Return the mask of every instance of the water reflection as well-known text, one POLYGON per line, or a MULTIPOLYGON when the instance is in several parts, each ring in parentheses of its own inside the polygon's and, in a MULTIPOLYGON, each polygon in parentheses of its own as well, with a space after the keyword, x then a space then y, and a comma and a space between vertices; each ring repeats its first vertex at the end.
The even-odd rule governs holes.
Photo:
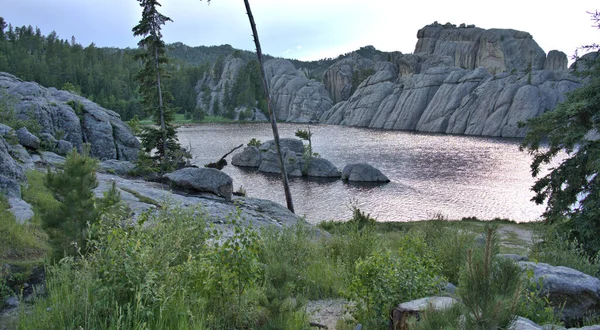
MULTIPOLYGON (((543 207, 534 205, 530 200, 533 194, 530 190, 533 180, 529 173, 530 156, 518 150, 519 141, 511 139, 498 139, 391 131, 335 126, 319 125, 310 127, 313 134, 313 149, 341 169, 348 163, 367 162, 380 169, 392 182, 376 186, 350 184, 337 180, 290 178, 290 186, 297 214, 306 215, 308 221, 315 223, 324 220, 345 220, 351 216, 349 203, 356 203, 360 208, 381 220, 390 221, 404 221, 424 219, 438 212, 450 218, 457 218, 473 216, 485 219, 499 217, 522 221, 537 220, 543 211, 543 207)), ((253 138, 266 141, 272 138, 269 124, 208 124, 204 125, 183 127, 179 131, 180 143, 191 146, 194 164, 200 166, 217 160, 232 148, 253 138)), ((279 175, 266 175, 253 169, 239 168, 229 165, 223 170, 234 179, 234 190, 243 185, 249 196, 273 200, 285 206, 285 200, 279 175)), ((305 129, 306 125, 294 124, 280 124, 279 130, 282 137, 293 137, 296 129, 305 129)))

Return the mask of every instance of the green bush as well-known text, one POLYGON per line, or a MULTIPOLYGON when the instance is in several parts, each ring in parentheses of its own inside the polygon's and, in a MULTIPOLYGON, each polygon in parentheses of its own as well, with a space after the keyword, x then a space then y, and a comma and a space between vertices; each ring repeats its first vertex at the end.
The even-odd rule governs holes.
POLYGON ((416 231, 423 231, 425 240, 430 247, 437 262, 441 267, 442 274, 447 278, 450 283, 458 284, 460 270, 466 261, 466 251, 474 244, 475 238, 475 234, 455 228, 449 227, 442 221, 434 220, 424 222, 422 227, 416 231))
POLYGON ((255 138, 252 138, 247 145, 248 146, 254 146, 258 148, 259 147, 262 145, 262 142, 259 140, 255 138))
POLYGON ((540 241, 532 246, 529 259, 550 264, 556 266, 563 266, 575 269, 592 276, 598 276, 600 273, 600 252, 595 257, 590 258, 586 251, 576 238, 570 239, 563 233, 560 232, 557 226, 547 226, 540 236, 540 241))
POLYGON ((404 237, 397 255, 392 254, 390 250, 379 250, 366 258, 357 261, 355 272, 348 290, 348 298, 356 302, 356 307, 353 313, 355 319, 369 329, 381 329, 387 327, 391 310, 396 305, 401 302, 408 301, 438 293, 445 280, 440 274, 440 269, 422 237, 408 235, 404 237))

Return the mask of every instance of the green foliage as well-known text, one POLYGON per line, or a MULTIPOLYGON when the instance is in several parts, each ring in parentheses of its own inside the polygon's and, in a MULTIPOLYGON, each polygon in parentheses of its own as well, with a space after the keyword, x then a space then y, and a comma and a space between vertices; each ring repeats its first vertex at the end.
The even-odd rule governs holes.
MULTIPOLYGON (((0 91, 0 122, 16 130, 23 127, 27 128, 30 133, 37 134, 41 131, 41 127, 30 111, 27 115, 27 119, 23 119, 16 114, 15 105, 17 103, 17 99, 13 96, 8 94, 4 91, 0 91)), ((14 133, 6 138, 8 143, 14 144, 19 143, 14 133)))
POLYGON ((259 140, 255 138, 252 138, 247 145, 248 146, 254 146, 258 148, 259 147, 262 145, 262 142, 259 140))
POLYGON ((598 162, 600 153, 600 140, 589 136, 588 133, 595 134, 600 130, 600 58, 589 64, 588 70, 583 73, 586 83, 581 87, 569 93, 566 100, 558 105, 554 110, 527 121, 529 130, 522 144, 522 149, 526 149, 534 157, 531 165, 532 175, 537 178, 533 188, 536 195, 533 199, 537 204, 548 203, 544 215, 547 222, 560 224, 563 231, 568 233, 570 239, 576 239, 591 257, 600 251, 600 238, 597 234, 600 230, 600 207, 600 182, 598 162), (554 166, 546 175, 543 168, 563 152, 567 154, 558 166, 554 166))
POLYGON ((592 276, 598 276, 600 273, 600 253, 591 258, 583 248, 581 244, 575 239, 570 239, 556 226, 545 227, 545 231, 541 233, 540 241, 532 246, 529 258, 536 261, 550 264, 556 266, 563 266, 575 269, 592 276))
POLYGON ((356 90, 361 83, 370 76, 374 74, 375 72, 374 68, 368 68, 366 69, 354 70, 352 74, 351 81, 352 86, 351 88, 350 95, 352 95, 356 90))
POLYGON ((224 115, 227 117, 233 118, 235 108, 242 107, 252 108, 257 107, 269 118, 267 105, 264 99, 264 93, 261 74, 260 70, 260 66, 257 60, 249 60, 246 64, 239 72, 234 83, 233 84, 230 91, 227 91, 224 102, 224 106, 225 110, 224 115))
POLYGON ((93 189, 99 185, 96 176, 97 161, 89 156, 86 150, 82 155, 74 149, 67 154, 63 169, 55 173, 48 169, 44 183, 59 203, 58 208, 47 210, 42 218, 44 228, 48 231, 55 249, 55 256, 60 258, 63 254, 70 255, 76 255, 79 248, 85 251, 85 243, 88 227, 97 221, 99 214, 96 204, 93 189))
POLYGON ((505 328, 513 319, 517 311, 522 290, 521 269, 512 260, 505 258, 496 258, 498 251, 498 240, 496 228, 492 226, 486 226, 485 235, 485 246, 467 251, 467 261, 460 274, 460 279, 457 293, 464 305, 466 327, 470 329, 492 329, 505 328))
POLYGON ((134 117, 128 121, 126 122, 132 131, 133 134, 136 135, 140 135, 142 131, 141 127, 140 126, 140 121, 138 116, 136 115, 134 115, 134 117))
POLYGON ((70 82, 65 82, 61 87, 60 89, 63 90, 68 91, 75 94, 80 95, 81 95, 81 88, 78 86, 76 86, 70 82))
POLYGON ((437 263, 441 266, 441 274, 448 279, 449 282, 454 284, 458 283, 460 270, 464 265, 466 261, 466 251, 474 244, 475 238, 475 234, 467 231, 452 227, 447 227, 444 221, 434 220, 427 221, 415 231, 417 235, 422 230, 425 240, 432 250, 437 263))
POLYGON ((357 261, 355 273, 350 285, 348 297, 352 300, 357 302, 356 310, 352 312, 355 319, 368 329, 381 329, 387 326, 391 309, 400 302, 408 301, 439 292, 445 280, 440 276, 439 267, 422 237, 407 235, 402 238, 401 247, 397 256, 392 254, 389 250, 379 250, 366 258, 357 261))
POLYGON ((295 132, 295 136, 303 140, 308 142, 308 144, 304 146, 303 157, 305 164, 303 170, 303 174, 305 175, 308 168, 313 157, 317 157, 319 153, 313 153, 312 144, 312 133, 309 126, 306 130, 299 129, 295 132))
POLYGON ((528 269, 526 273, 526 280, 528 284, 522 294, 517 310, 517 314, 541 325, 548 324, 563 325, 559 314, 555 312, 548 298, 548 293, 544 293, 543 278, 539 278, 537 282, 533 281, 532 280, 534 276, 532 269, 528 269))
MULTIPOLYGON (((0 195, 0 265, 4 262, 37 259, 43 258, 48 251, 48 247, 45 243, 47 238, 38 223, 30 222, 23 224, 19 224, 10 210, 10 206, 7 199, 4 195, 0 195)), ((0 292, 0 301, 3 301, 2 296, 0 292)))

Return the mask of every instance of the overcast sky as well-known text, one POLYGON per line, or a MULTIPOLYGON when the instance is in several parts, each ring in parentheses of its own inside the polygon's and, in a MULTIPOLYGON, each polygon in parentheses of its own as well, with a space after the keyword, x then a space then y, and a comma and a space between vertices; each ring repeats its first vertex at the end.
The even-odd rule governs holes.
MULTIPOLYGON (((581 44, 600 43, 600 30, 593 28, 588 11, 600 10, 600 4, 591 0, 554 1, 526 0, 485 1, 475 0, 416 0, 410 1, 384 0, 250 0, 264 52, 274 56, 311 60, 336 56, 370 44, 381 50, 410 53, 415 49, 417 29, 434 22, 459 24, 464 23, 484 28, 510 28, 529 32, 546 53, 555 48, 570 56, 581 44)), ((15 26, 30 25, 39 27, 44 35, 54 31, 63 39, 74 38, 85 47, 93 41, 97 46, 136 47, 137 39, 132 36, 131 29, 140 20, 141 10, 137 0, 0 0, 0 15, 15 26)), ((191 46, 229 44, 236 48, 254 50, 248 21, 242 0, 212 0, 209 6, 205 0, 162 0, 161 12, 173 19, 162 29, 166 43, 181 42, 191 46)))

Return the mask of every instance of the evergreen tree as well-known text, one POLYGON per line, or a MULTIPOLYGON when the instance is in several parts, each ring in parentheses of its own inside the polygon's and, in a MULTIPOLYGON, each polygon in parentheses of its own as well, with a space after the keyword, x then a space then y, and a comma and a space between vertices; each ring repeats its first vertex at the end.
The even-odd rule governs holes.
POLYGON ((143 61, 143 66, 137 76, 140 83, 140 93, 143 98, 143 103, 147 111, 152 114, 159 128, 150 127, 144 129, 142 136, 142 145, 149 153, 152 149, 156 148, 162 170, 169 170, 173 165, 171 159, 176 151, 180 149, 172 122, 174 118, 174 111, 167 105, 172 98, 171 94, 162 90, 161 78, 165 76, 165 65, 168 61, 165 54, 166 48, 162 39, 161 26, 172 20, 158 12, 157 7, 161 6, 157 0, 138 0, 143 10, 140 22, 132 30, 135 36, 143 36, 138 45, 143 51, 135 57, 143 61))
MULTIPOLYGON (((548 164, 563 152, 567 155, 558 166, 554 167, 544 176, 539 177, 532 188, 536 194, 533 200, 538 204, 548 203, 544 216, 547 222, 560 224, 568 235, 582 245, 585 250, 592 255, 600 251, 600 179, 600 139, 597 134, 600 130, 600 56, 596 54, 589 54, 594 56, 582 58, 577 64, 588 68, 581 74, 585 77, 583 86, 569 94, 566 100, 558 105, 554 110, 527 121, 529 129, 522 145, 522 149, 527 149, 534 157, 531 167, 533 177, 537 177, 544 172, 542 166, 548 164)), ((597 27, 600 28, 600 14, 597 12, 592 14, 597 27)), ((586 48, 599 48, 595 44, 586 48)))

